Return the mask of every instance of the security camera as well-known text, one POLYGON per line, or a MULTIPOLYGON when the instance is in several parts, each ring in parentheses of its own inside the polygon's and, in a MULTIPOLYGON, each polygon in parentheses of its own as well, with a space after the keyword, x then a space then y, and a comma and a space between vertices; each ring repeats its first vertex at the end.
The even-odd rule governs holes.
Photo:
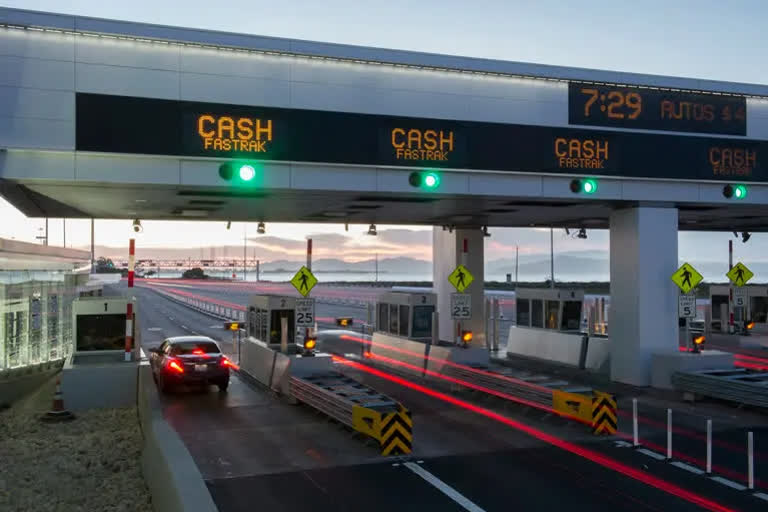
POLYGON ((135 219, 132 224, 132 225, 134 232, 138 232, 136 233, 143 231, 143 229, 141 223, 139 219, 135 219))

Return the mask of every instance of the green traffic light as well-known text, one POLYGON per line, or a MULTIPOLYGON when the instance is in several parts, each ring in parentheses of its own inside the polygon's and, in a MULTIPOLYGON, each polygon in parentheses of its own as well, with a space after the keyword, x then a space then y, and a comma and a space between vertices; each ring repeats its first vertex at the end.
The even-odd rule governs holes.
POLYGON ((440 178, 438 174, 434 173, 425 173, 423 181, 425 188, 429 189, 433 189, 438 187, 440 183, 440 178))
POLYGON ((736 185, 733 192, 734 198, 739 199, 744 199, 747 195, 747 190, 746 186, 742 185, 736 185))
POLYGON ((246 164, 240 166, 238 172, 239 177, 241 181, 245 182, 249 182, 255 178, 256 172, 255 168, 251 165, 246 164))
POLYGON ((597 180, 588 179, 584 179, 582 183, 582 189, 584 193, 588 194, 592 194, 596 192, 598 188, 597 180))

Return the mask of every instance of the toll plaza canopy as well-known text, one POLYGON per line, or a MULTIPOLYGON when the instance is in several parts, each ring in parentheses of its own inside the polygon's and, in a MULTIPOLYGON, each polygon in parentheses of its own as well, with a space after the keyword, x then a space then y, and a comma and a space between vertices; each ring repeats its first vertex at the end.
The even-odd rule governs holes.
POLYGON ((508 62, 208 31, 0 8, 0 193, 28 216, 172 219, 176 218, 453 225, 608 227, 610 213, 620 207, 651 205, 677 208, 680 229, 761 231, 768 227, 768 86, 508 62), (222 178, 221 164, 248 165, 249 181, 222 178), (434 172, 438 182, 427 190, 411 173, 434 172))

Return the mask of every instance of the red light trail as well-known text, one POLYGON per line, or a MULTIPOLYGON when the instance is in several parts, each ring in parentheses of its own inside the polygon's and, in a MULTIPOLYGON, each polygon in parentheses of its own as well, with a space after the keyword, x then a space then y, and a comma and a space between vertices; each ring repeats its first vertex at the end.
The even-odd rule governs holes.
POLYGON ((494 420, 516 429, 544 442, 574 454, 648 485, 678 497, 710 511, 717 512, 728 512, 733 510, 692 492, 614 460, 601 454, 561 439, 514 420, 490 410, 431 389, 353 361, 346 361, 347 365, 408 388, 477 414, 494 420))

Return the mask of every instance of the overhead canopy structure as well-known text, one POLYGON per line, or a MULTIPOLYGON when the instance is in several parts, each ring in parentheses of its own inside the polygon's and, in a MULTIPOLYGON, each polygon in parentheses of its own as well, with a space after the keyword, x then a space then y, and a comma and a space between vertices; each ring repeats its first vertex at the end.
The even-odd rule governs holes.
POLYGON ((0 160, 0 193, 29 216, 177 219, 181 218, 368 223, 373 222, 460 225, 607 227, 610 212, 619 207, 650 203, 677 207, 682 229, 762 230, 766 226, 768 165, 768 86, 498 61, 188 29, 2 8, 0 12, 0 63, 5 71, 0 78, 0 160), (246 161, 257 172, 249 183, 223 179, 218 172, 221 163, 246 161), (431 189, 411 185, 411 172, 439 171, 440 185, 431 189), (571 191, 572 179, 593 178, 598 187, 589 194, 571 191), (723 196, 724 185, 748 183, 744 199, 723 196))

